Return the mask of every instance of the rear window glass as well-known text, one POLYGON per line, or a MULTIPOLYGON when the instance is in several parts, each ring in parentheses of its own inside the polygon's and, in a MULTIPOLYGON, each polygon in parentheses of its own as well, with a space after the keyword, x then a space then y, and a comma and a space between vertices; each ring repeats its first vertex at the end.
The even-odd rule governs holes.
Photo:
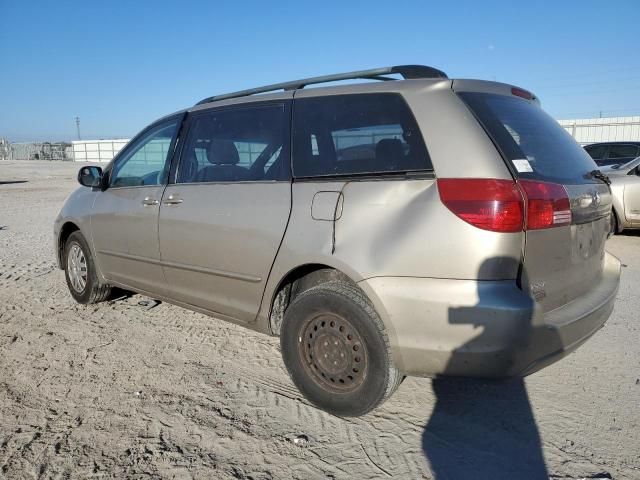
POLYGON ((586 179, 586 175, 597 167, 594 161, 587 153, 560 125, 537 105, 519 98, 495 94, 463 92, 459 94, 474 113, 508 161, 512 163, 513 169, 519 177, 562 183, 583 183, 592 181, 586 179))
POLYGON ((297 99, 294 103, 293 156, 293 168, 295 177, 305 177, 384 173, 431 170, 431 164, 419 129, 407 105, 399 94, 373 94, 343 95, 297 99))

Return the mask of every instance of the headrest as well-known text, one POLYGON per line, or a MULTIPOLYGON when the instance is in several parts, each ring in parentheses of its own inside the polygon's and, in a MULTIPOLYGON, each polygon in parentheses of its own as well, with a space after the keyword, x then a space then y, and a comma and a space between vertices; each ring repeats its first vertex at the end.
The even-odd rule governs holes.
POLYGON ((234 165, 238 163, 240 159, 237 149, 233 141, 221 139, 212 139, 208 151, 208 161, 215 165, 234 165))
POLYGON ((404 155, 404 153, 401 140, 397 139, 383 139, 378 141, 376 145, 376 158, 386 161, 393 160, 400 160, 404 155))

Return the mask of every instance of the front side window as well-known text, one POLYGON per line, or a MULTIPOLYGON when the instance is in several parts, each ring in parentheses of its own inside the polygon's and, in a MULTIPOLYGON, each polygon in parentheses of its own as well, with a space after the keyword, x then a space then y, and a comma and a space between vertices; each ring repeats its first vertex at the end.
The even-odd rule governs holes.
POLYGON ((406 103, 400 95, 391 93, 343 95, 297 99, 294 103, 293 160, 294 176, 301 177, 371 174, 431 170, 432 166, 418 126, 406 103))
POLYGON ((110 187, 123 187, 157 185, 165 183, 168 170, 168 162, 171 145, 180 120, 174 119, 153 128, 129 146, 125 150, 117 160, 110 176, 110 187))
POLYGON ((272 105, 228 108, 197 114, 193 117, 178 169, 177 183, 227 182, 277 180, 287 179, 289 170, 287 131, 285 105, 272 105))

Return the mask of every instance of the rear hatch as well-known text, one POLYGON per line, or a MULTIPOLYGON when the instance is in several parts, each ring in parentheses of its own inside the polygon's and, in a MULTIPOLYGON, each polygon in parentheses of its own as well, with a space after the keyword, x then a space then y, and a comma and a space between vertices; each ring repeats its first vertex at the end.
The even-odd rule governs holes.
POLYGON ((605 243, 610 229, 611 193, 608 185, 590 173, 598 168, 593 160, 555 120, 544 112, 530 93, 514 87, 493 84, 489 91, 475 91, 464 87, 457 90, 454 82, 454 90, 467 105, 493 141, 525 195, 525 240, 523 268, 519 279, 523 289, 528 290, 546 312, 566 304, 586 293, 600 282, 603 269, 605 243))

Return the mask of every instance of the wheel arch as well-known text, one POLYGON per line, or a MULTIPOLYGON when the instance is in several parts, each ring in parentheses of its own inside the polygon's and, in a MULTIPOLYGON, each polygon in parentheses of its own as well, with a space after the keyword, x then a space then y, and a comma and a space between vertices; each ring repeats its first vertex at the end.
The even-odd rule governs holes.
POLYGON ((321 263, 307 263, 295 267, 291 269, 281 278, 273 292, 270 301, 268 320, 269 331, 272 335, 279 336, 284 314, 287 308, 296 296, 314 286, 332 280, 342 280, 357 285, 355 281, 342 271, 329 265, 321 263))
POLYGON ((611 214, 612 214, 616 221, 615 226, 616 224, 616 229, 615 234, 622 232, 623 228, 623 223, 621 222, 620 215, 619 215, 615 206, 614 207, 613 205, 611 214))
POLYGON ((79 226, 75 223, 71 221, 67 221, 61 226, 60 232, 58 236, 56 254, 59 268, 64 270, 64 249, 66 242, 68 238, 72 233, 76 231, 80 231, 79 226))

